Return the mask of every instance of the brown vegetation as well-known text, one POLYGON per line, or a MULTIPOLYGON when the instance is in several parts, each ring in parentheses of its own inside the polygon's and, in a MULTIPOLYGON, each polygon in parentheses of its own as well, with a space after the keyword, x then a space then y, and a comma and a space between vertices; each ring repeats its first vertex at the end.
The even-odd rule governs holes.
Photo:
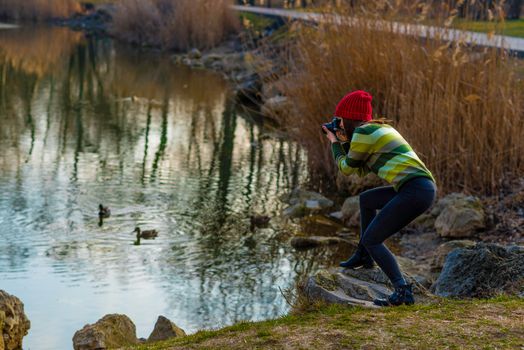
POLYGON ((233 0, 127 0, 118 4, 114 18, 113 34, 121 39, 138 45, 159 47, 170 49, 186 50, 193 47, 204 48, 212 47, 221 41, 229 34, 238 28, 238 20, 230 8, 233 0))
MULTIPOLYGON (((297 139, 301 140, 308 150, 312 176, 316 183, 334 184, 335 167, 326 139, 320 131, 319 125, 330 120, 337 102, 348 91, 359 89, 368 90, 374 97, 373 103, 375 115, 393 120, 396 128, 403 134, 436 177, 441 192, 458 190, 466 192, 489 193, 501 187, 506 180, 521 176, 524 170, 524 127, 523 110, 524 92, 521 79, 517 75, 516 63, 505 51, 468 46, 461 40, 451 43, 440 40, 423 40, 414 36, 398 35, 386 29, 386 22, 369 21, 370 11, 364 16, 356 16, 354 23, 344 19, 340 24, 333 23, 333 17, 326 16, 325 23, 317 27, 304 27, 294 31, 294 43, 289 46, 290 58, 277 83, 280 91, 289 98, 292 109, 287 116, 281 117, 297 139)), ((441 24, 450 26, 453 16, 441 24)))
POLYGON ((7 65, 19 70, 21 70, 28 74, 32 74, 39 78, 47 74, 59 71, 64 69, 64 58, 69 57, 79 43, 83 41, 83 34, 79 32, 74 32, 64 28, 49 27, 41 28, 37 31, 29 27, 22 27, 16 29, 5 31, 0 31, 0 66, 7 65))
POLYGON ((63 18, 68 17, 81 10, 80 3, 76 0, 0 0, 0 18, 11 20, 22 20, 37 21, 46 20, 54 18, 63 18))

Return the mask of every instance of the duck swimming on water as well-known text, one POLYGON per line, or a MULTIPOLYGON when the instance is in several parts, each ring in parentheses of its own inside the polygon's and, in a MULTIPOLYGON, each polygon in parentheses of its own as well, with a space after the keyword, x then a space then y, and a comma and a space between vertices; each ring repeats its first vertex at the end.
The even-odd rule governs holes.
POLYGON ((251 215, 250 218, 250 227, 251 231, 255 231, 253 230, 257 227, 263 227, 267 226, 267 225, 271 219, 269 216, 259 215, 251 215))
POLYGON ((153 229, 154 230, 148 230, 140 231, 142 230, 138 227, 137 226, 133 232, 136 232, 137 239, 141 238, 144 239, 153 239, 157 237, 158 235, 158 231, 153 229))
POLYGON ((109 207, 105 207, 101 204, 99 204, 99 212, 98 214, 100 219, 105 218, 109 218, 111 214, 109 207))

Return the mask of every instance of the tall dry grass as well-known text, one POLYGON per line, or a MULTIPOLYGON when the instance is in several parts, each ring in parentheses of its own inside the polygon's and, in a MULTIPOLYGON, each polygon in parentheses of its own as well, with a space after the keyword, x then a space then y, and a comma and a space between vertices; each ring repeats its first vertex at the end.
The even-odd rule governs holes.
POLYGON ((193 47, 202 48, 210 48, 222 41, 226 36, 239 28, 238 19, 230 8, 234 0, 122 0, 117 6, 114 17, 113 34, 119 38, 137 45, 160 47, 168 49, 186 50, 193 47))
POLYGON ((81 7, 79 1, 75 0, 0 0, 0 18, 4 20, 17 20, 39 21, 57 18, 65 18, 81 11, 81 7))
POLYGON ((308 150, 312 177, 316 183, 328 183, 334 186, 336 170, 326 139, 320 131, 320 124, 329 121, 340 98, 349 91, 359 89, 368 90, 373 96, 374 115, 394 120, 394 125, 413 147, 436 177, 441 192, 460 191, 475 193, 490 193, 500 188, 506 181, 524 175, 524 89, 516 67, 517 63, 505 51, 468 46, 462 41, 450 43, 438 39, 424 40, 415 37, 396 34, 376 27, 367 16, 356 16, 353 25, 345 20, 336 25, 328 16, 325 23, 317 27, 305 26, 295 31, 295 41, 288 49, 288 63, 276 83, 281 92, 289 98, 292 108, 288 115, 281 117, 294 137, 302 142, 308 150))

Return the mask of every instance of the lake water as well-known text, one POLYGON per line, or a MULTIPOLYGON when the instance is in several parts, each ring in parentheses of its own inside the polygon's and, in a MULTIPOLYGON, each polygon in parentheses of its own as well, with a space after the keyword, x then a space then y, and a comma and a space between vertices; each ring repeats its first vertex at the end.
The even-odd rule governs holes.
POLYGON ((24 341, 24 350, 70 349, 75 331, 109 313, 125 313, 135 322, 139 338, 149 336, 158 315, 164 315, 190 333, 202 328, 217 328, 242 320, 261 320, 285 314, 290 309, 279 289, 291 288, 298 279, 327 260, 314 252, 295 252, 287 243, 289 236, 276 217, 269 228, 249 231, 249 213, 276 215, 283 208, 277 197, 306 180, 306 155, 296 144, 266 136, 269 130, 236 105, 227 84, 219 75, 204 71, 194 71, 173 65, 168 57, 117 46, 109 40, 95 41, 65 29, 41 28, 0 29, 0 288, 20 298, 31 321, 31 329, 24 341), (132 231, 136 226, 160 231, 159 237, 136 246, 132 231), (99 202, 112 208, 112 216, 100 225, 96 214, 99 202))

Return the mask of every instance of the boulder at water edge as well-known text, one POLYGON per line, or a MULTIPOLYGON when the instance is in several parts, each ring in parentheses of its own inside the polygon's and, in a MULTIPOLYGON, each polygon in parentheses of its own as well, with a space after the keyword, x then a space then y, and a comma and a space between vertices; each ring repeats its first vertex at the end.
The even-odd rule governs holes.
POLYGON ((440 271, 444 264, 446 258, 448 254, 452 251, 457 248, 462 248, 474 246, 475 242, 471 240, 453 240, 441 244, 436 250, 431 263, 431 271, 440 271))
POLYGON ((352 196, 345 200, 341 209, 342 218, 341 219, 344 223, 351 227, 359 226, 360 222, 360 196, 352 196))
POLYGON ((166 340, 172 338, 185 336, 186 334, 183 330, 164 316, 159 316, 153 331, 150 335, 147 341, 150 342, 166 340))
POLYGON ((281 197, 281 200, 288 203, 290 206, 283 210, 283 215, 287 217, 299 217, 304 216, 312 212, 319 212, 330 208, 334 205, 333 201, 318 193, 297 188, 290 193, 281 197))
POLYGON ((442 237, 449 237, 453 238, 470 237, 475 234, 478 230, 485 228, 485 212, 479 199, 473 196, 469 196, 459 193, 453 193, 441 199, 433 209, 431 213, 436 216, 435 224, 435 228, 438 234, 442 237))
POLYGON ((2 290, 0 290, 0 328, 1 332, 0 343, 0 350, 10 350, 21 349, 23 337, 27 334, 30 327, 30 322, 24 312, 24 305, 18 298, 9 294, 2 290))
POLYGON ((524 296, 524 246, 503 246, 495 244, 478 243, 472 247, 455 249, 448 254, 441 273, 432 288, 435 294, 444 297, 488 297, 501 293, 514 294, 524 296))
MULTIPOLYGON (((320 300, 324 302, 351 305, 367 306, 373 307, 372 299, 379 298, 385 298, 393 292, 393 287, 387 277, 380 268, 376 267, 371 269, 339 269, 323 270, 312 276, 310 276, 303 287, 306 296, 312 300, 320 300)), ((419 265, 405 258, 398 258, 400 264, 405 277, 407 278, 408 283, 413 283, 415 296, 419 301, 426 300, 431 297, 425 288, 431 284, 431 280, 429 276, 423 272, 419 265)))
POLYGON ((73 345, 75 350, 99 350, 111 348, 117 348, 140 343, 136 336, 136 327, 130 318, 125 315, 117 314, 110 314, 105 316, 94 324, 85 326, 80 330, 76 332, 73 338, 73 345))

